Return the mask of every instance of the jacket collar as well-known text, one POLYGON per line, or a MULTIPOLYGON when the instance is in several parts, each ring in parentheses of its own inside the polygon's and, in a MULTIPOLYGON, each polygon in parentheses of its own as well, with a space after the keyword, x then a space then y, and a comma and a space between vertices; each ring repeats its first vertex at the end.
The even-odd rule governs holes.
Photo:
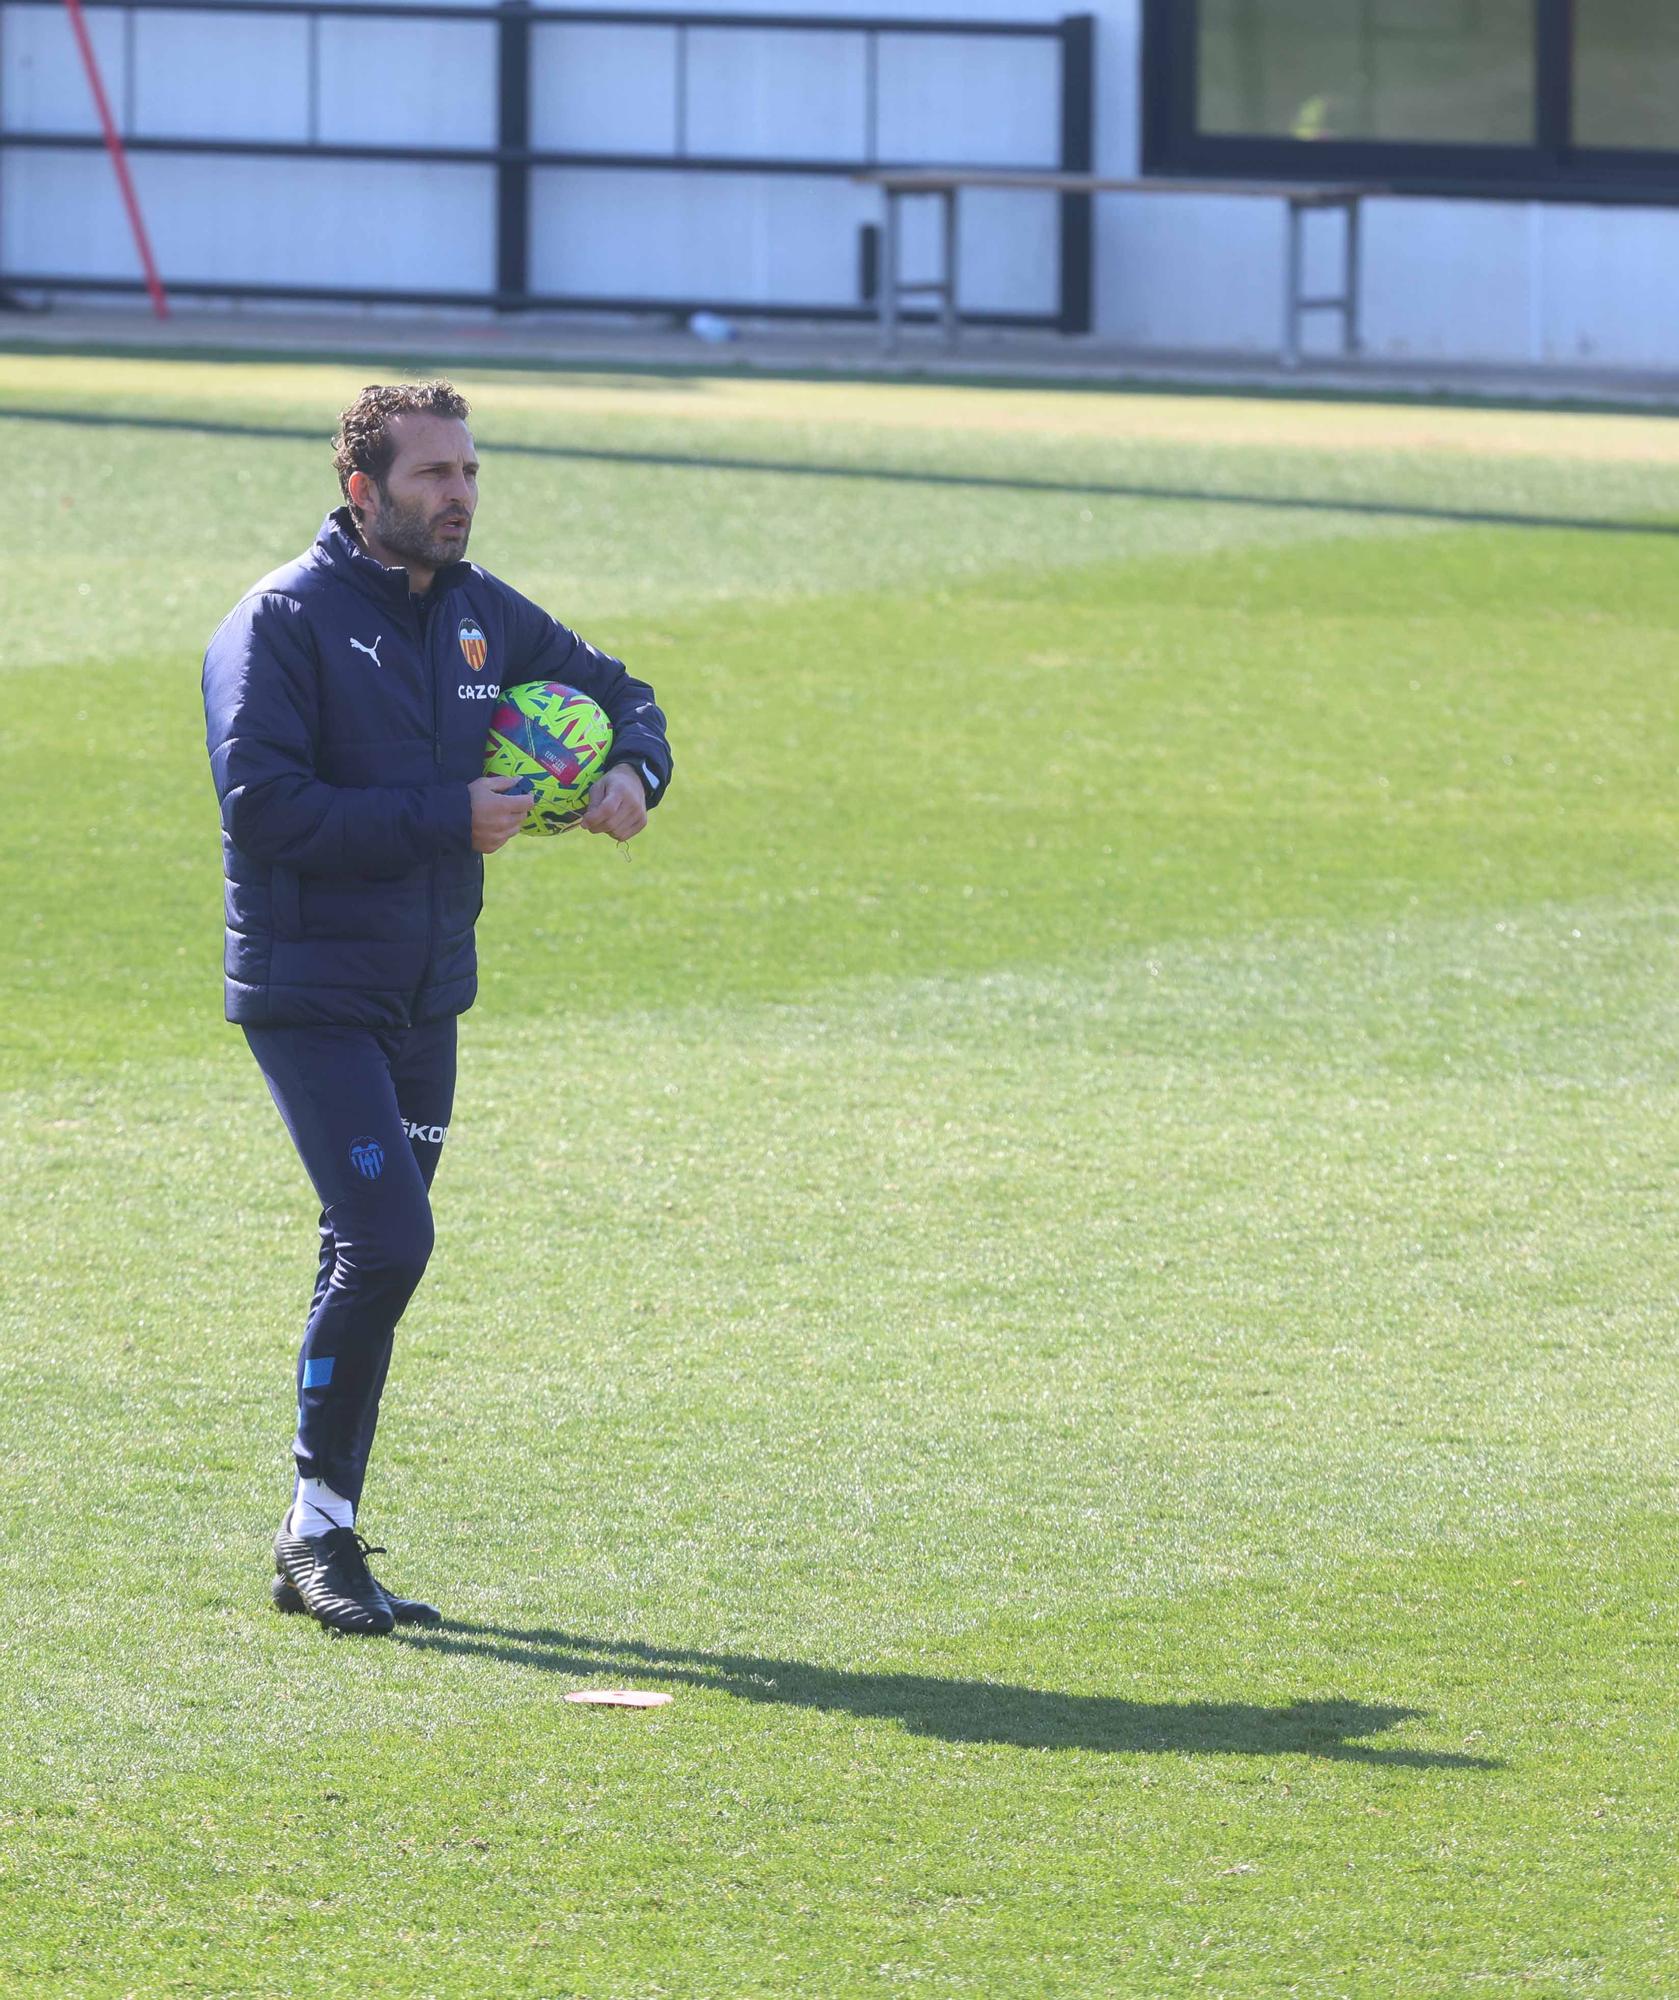
MULTIPOLYGON (((342 506, 327 515, 316 539, 315 549, 326 566, 389 610, 406 610, 410 600, 409 580, 405 567, 386 567, 367 552, 356 533, 350 508, 342 506)), ((472 574, 472 565, 462 560, 443 565, 436 572, 426 598, 436 598, 472 574)))

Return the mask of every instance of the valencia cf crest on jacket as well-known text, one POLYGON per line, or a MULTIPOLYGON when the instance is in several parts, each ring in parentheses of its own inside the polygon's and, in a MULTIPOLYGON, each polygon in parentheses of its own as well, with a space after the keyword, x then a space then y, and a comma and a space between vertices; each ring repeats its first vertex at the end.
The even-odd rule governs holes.
POLYGON ((458 633, 460 648, 469 668, 477 673, 484 667, 487 657, 487 641, 479 624, 471 619, 463 619, 460 624, 458 633))

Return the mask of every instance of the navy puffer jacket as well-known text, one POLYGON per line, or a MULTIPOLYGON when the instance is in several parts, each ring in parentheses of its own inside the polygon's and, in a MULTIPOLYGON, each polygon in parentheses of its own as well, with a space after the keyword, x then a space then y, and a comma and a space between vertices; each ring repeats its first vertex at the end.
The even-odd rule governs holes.
POLYGON ((494 576, 463 560, 440 569, 425 597, 410 595, 406 570, 385 568, 362 549, 340 508, 304 555, 258 582, 225 619, 206 651, 203 680, 209 754, 221 807, 225 877, 227 1018, 249 1024, 397 1027, 464 1011, 476 996, 475 922, 482 905, 483 863, 471 846, 469 782, 481 775, 489 717, 500 689, 533 680, 562 680, 594 698, 614 725, 609 764, 632 763, 656 803, 672 773, 664 719, 649 688, 494 576))

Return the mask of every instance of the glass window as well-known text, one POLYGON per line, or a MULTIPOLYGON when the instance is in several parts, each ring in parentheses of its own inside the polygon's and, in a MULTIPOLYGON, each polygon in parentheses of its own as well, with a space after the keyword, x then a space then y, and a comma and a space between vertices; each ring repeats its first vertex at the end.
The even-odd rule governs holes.
MULTIPOLYGON (((1536 142, 1534 0, 1200 0, 1198 11, 1198 126, 1203 133, 1291 138, 1531 145, 1536 142)), ((1659 0, 1583 0, 1583 10, 1653 12, 1659 0)))
POLYGON ((1574 143, 1583 147, 1664 150, 1679 148, 1679 13, 1669 0, 1576 0, 1574 15, 1574 143))

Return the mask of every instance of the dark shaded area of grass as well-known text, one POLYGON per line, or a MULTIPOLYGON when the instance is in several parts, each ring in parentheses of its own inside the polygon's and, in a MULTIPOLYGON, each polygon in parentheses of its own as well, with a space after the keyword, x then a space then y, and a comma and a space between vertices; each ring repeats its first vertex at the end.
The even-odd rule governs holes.
MULTIPOLYGON (((1598 516, 1553 515, 1319 494, 1260 492, 1134 482, 1076 481, 913 468, 568 446, 484 437, 480 447, 497 455, 629 467, 777 475, 824 480, 876 481, 917 486, 1201 506, 1234 506, 1434 523, 1449 526, 1486 526, 1626 535, 1679 536, 1679 522, 1629 520, 1598 516)), ((0 419, 97 428, 119 428, 284 442, 319 443, 319 432, 300 426, 259 425, 166 415, 0 406, 0 419)))
POLYGON ((399 1641, 420 1650, 474 1654, 569 1677, 623 1671, 653 1682, 717 1690, 750 1701, 838 1711, 873 1720, 896 1720, 911 1732, 963 1743, 990 1742, 1023 1748, 1141 1754, 1306 1755, 1412 1768, 1497 1769, 1499 1761, 1467 1754, 1373 1747, 1358 1740, 1423 1716, 1416 1708, 1327 1699, 1295 1701, 1283 1707, 1221 1702, 1142 1703, 1115 1696, 1071 1694, 1022 1686, 914 1675, 847 1672, 802 1661, 661 1647, 637 1641, 602 1639, 555 1630, 454 1623, 441 1632, 400 1632, 399 1641))

